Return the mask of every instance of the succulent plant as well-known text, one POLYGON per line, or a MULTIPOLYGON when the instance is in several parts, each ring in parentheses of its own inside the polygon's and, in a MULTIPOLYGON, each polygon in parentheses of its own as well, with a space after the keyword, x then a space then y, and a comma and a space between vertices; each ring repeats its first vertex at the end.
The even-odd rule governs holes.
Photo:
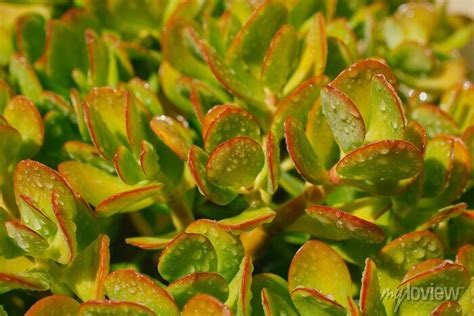
POLYGON ((474 89, 469 80, 470 70, 460 53, 472 38, 473 20, 447 12, 447 5, 423 1, 196 0, 146 1, 54 0, 0 3, 0 315, 304 315, 472 315, 474 311, 474 158, 474 89))

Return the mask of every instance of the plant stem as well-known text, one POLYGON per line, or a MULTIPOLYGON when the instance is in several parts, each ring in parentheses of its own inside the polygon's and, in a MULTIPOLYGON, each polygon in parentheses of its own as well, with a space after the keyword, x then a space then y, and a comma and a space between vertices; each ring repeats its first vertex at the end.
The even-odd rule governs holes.
POLYGON ((262 254, 262 250, 270 238, 278 234, 291 224, 302 215, 303 215, 307 206, 319 203, 326 197, 328 188, 320 185, 321 186, 312 186, 308 188, 301 194, 279 206, 276 210, 276 215, 273 221, 268 226, 260 226, 251 231, 242 233, 241 238, 246 253, 254 258, 262 254))
POLYGON ((190 223, 194 221, 194 216, 191 210, 185 202, 185 198, 182 193, 178 191, 170 194, 167 201, 172 211, 171 216, 173 224, 178 232, 183 231, 190 223))

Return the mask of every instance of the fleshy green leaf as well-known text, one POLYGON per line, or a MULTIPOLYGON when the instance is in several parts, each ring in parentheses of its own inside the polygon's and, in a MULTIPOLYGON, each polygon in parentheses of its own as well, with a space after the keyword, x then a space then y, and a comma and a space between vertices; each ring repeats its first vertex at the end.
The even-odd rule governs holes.
POLYGON ((227 299, 229 291, 227 283, 221 275, 214 273, 200 272, 202 273, 192 273, 176 280, 167 286, 167 291, 175 300, 177 305, 181 310, 191 297, 197 294, 205 294, 213 296, 221 301, 225 301, 227 299))
POLYGON ((117 270, 109 274, 105 281, 105 290, 108 297, 115 301, 123 301, 132 302, 138 305, 148 307, 155 315, 163 315, 178 316, 179 312, 178 308, 170 295, 150 278, 131 269, 126 269, 124 270, 117 270))
MULTIPOLYGON (((379 274, 379 279, 381 288, 395 290, 405 274, 408 271, 415 265, 429 259, 436 258, 442 258, 444 254, 444 249, 442 244, 438 237, 433 233, 428 231, 421 231, 407 234, 400 237, 394 240, 381 249, 376 259, 379 274)), ((393 297, 386 297, 384 304, 387 311, 392 310, 395 302, 393 297)))
POLYGON ((345 94, 349 98, 350 98, 362 116, 365 123, 371 122, 371 94, 367 92, 371 90, 372 76, 379 74, 384 76, 387 82, 393 86, 396 82, 396 80, 390 69, 383 62, 372 59, 367 59, 355 63, 351 66, 343 71, 331 82, 331 86, 345 94))
POLYGON ((220 144, 234 137, 243 136, 251 138, 258 141, 260 137, 260 128, 254 116, 248 112, 231 105, 220 105, 214 107, 207 113, 203 123, 203 133, 204 147, 207 152, 211 152, 220 144))
POLYGON ((416 146, 408 142, 400 140, 396 141, 387 141, 389 140, 372 143, 353 151, 340 160, 335 168, 337 172, 341 177, 349 179, 374 181, 379 180, 400 180, 410 178, 419 174, 422 168, 422 155, 416 146))
POLYGON ((464 265, 467 268, 471 275, 473 275, 474 273, 474 245, 468 244, 466 244, 459 248, 459 249, 456 255, 456 263, 464 265))
MULTIPOLYGON (((299 287, 304 287, 312 290, 316 290, 321 296, 328 295, 332 295, 331 303, 338 303, 347 306, 348 298, 352 296, 352 284, 350 275, 346 265, 342 259, 331 247, 322 242, 314 240, 310 240, 303 245, 298 251, 292 260, 288 274, 288 288, 295 295, 293 291, 299 287), (338 282, 331 281, 336 275, 338 282)), ((294 301, 297 308, 298 304, 294 301)))
POLYGON ((240 59, 250 65, 260 65, 275 33, 287 19, 287 10, 283 4, 269 1, 264 3, 253 12, 236 36, 227 53, 227 59, 232 63, 240 59))
POLYGON ((186 303, 188 304, 185 305, 181 315, 184 316, 199 316, 203 315, 212 316, 231 316, 232 314, 231 310, 227 306, 223 304, 217 299, 212 296, 205 294, 197 294, 186 303))
POLYGON ((164 143, 182 160, 186 160, 188 156, 188 153, 192 144, 192 138, 190 132, 183 126, 179 122, 172 118, 162 115, 163 116, 156 117, 150 122, 150 126, 153 131, 161 140, 164 143))
POLYGON ((287 80, 294 63, 297 52, 297 35, 295 29, 290 25, 283 25, 275 34, 271 42, 268 50, 264 58, 260 76, 265 86, 275 94, 279 92, 287 80))
POLYGON ((44 256, 45 252, 49 246, 48 242, 40 235, 33 230, 22 224, 16 221, 12 220, 5 222, 6 231, 9 237, 22 249, 29 254, 35 257, 40 257, 44 256))
POLYGON ((133 185, 137 183, 142 179, 142 175, 140 167, 133 154, 129 149, 121 145, 120 145, 117 150, 113 159, 115 168, 119 177, 120 177, 122 181, 129 185, 133 185))
POLYGON ((74 292, 82 301, 95 300, 99 300, 104 298, 104 285, 105 279, 109 271, 109 260, 110 262, 109 245, 110 241, 107 235, 100 235, 98 239, 92 243, 79 254, 64 271, 64 280, 74 292))
POLYGON ((378 278, 376 264, 368 257, 365 262, 365 268, 363 272, 360 296, 360 308, 363 316, 376 315, 386 315, 385 308, 382 302, 381 291, 378 278))
POLYGON ((280 308, 285 312, 289 314, 294 313, 294 307, 288 292, 288 286, 286 280, 274 274, 268 273, 262 273, 254 276, 252 280, 252 297, 251 301, 252 311, 252 315, 260 316, 267 315, 278 315, 280 308), (267 290, 266 298, 267 302, 267 308, 262 305, 264 301, 262 290, 267 290), (275 298, 279 301, 283 301, 280 307, 275 307, 278 302, 275 302, 275 298), (267 313, 268 308, 274 311, 269 313, 267 313), (274 307, 268 307, 270 305, 274 306, 274 307))
POLYGON ((25 316, 73 316, 78 314, 79 308, 79 303, 72 298, 64 295, 51 295, 37 301, 34 305, 33 304, 30 308, 26 313, 25 316))
POLYGON ((291 293, 292 299, 299 312, 301 316, 310 316, 315 314, 325 316, 340 316, 347 315, 346 309, 341 305, 335 301, 330 297, 326 296, 319 291, 314 289, 302 287, 296 287, 291 293))
POLYGON ((218 265, 217 266, 217 272, 223 276, 226 281, 230 281, 237 271, 244 255, 244 249, 239 239, 220 226, 218 222, 204 219, 201 219, 190 224, 185 231, 188 233, 192 233, 201 234, 207 237, 213 246, 216 252, 218 265))
POLYGON ((209 239, 203 235, 192 233, 182 233, 172 240, 166 247, 161 254, 158 264, 158 270, 161 276, 166 280, 171 282, 186 275, 197 272, 217 272, 218 258, 215 250, 209 239))
POLYGON ((371 90, 371 119, 369 127, 367 131, 365 139, 367 142, 380 140, 403 139, 405 134, 405 130, 406 118, 403 110, 401 101, 393 88, 383 75, 375 75, 372 77, 371 90))
MULTIPOLYGON (((151 316, 156 315, 153 311, 144 306, 140 304, 130 302, 116 301, 87 301, 89 302, 82 303, 79 308, 78 316, 103 316, 107 315, 114 316, 151 316)), ((178 316, 178 313, 174 314, 178 316)))
POLYGON ((427 104, 420 104, 415 107, 410 113, 410 118, 420 123, 425 129, 428 137, 433 138, 442 134, 455 135, 459 135, 460 133, 459 128, 456 123, 449 114, 445 112, 438 107, 433 105, 427 104))
POLYGON ((112 215, 117 212, 126 212, 144 208, 152 204, 162 185, 157 184, 140 187, 128 186, 115 177, 93 166, 76 161, 67 161, 60 164, 59 169, 62 175, 68 182, 74 190, 80 194, 84 199, 96 207, 96 211, 101 215, 108 216, 112 215))
POLYGON ((234 232, 247 231, 251 230, 260 225, 271 222, 277 214, 273 210, 267 207, 261 207, 263 208, 250 209, 243 212, 236 216, 223 219, 218 222, 220 226, 221 226, 227 230, 234 231, 234 232))
POLYGON ((271 131, 270 131, 265 139, 264 146, 265 156, 268 176, 266 190, 271 193, 275 193, 278 188, 280 177, 280 147, 279 140, 275 137, 271 131))
POLYGON ((305 180, 312 183, 319 184, 328 182, 328 176, 326 171, 323 167, 305 135, 303 125, 291 116, 285 120, 284 128, 287 150, 297 170, 305 180))
POLYGON ((206 165, 208 158, 207 154, 203 150, 196 146, 192 146, 189 153, 188 158, 188 165, 194 180, 201 193, 213 202, 219 205, 225 205, 231 202, 238 194, 237 192, 229 188, 220 187, 209 180, 206 171, 206 165))
POLYGON ((8 125, 0 125, 0 171, 4 172, 8 169, 11 164, 15 162, 19 159, 22 140, 21 134, 14 128, 8 125))
POLYGON ((12 56, 10 67, 10 72, 13 80, 17 83, 22 94, 36 102, 40 100, 40 97, 43 91, 43 88, 33 68, 24 56, 17 54, 12 56))
POLYGON ((264 156, 262 148, 260 144, 248 137, 235 137, 219 145, 210 155, 206 165, 206 172, 209 179, 219 185, 225 186, 229 186, 237 190, 243 187, 249 187, 253 186, 256 177, 263 167, 264 163, 264 156))
POLYGON ((17 96, 10 100, 3 114, 10 126, 14 127, 22 136, 21 147, 21 156, 26 158, 34 156, 39 150, 44 140, 44 127, 41 115, 31 100, 22 96, 17 96))
POLYGON ((322 111, 336 140, 344 152, 350 151, 355 149, 362 145, 365 137, 365 124, 360 112, 349 97, 341 91, 329 85, 321 91, 321 101, 322 111))
POLYGON ((328 232, 325 234, 333 234, 339 238, 355 238, 365 242, 374 243, 381 243, 385 238, 384 231, 376 225, 351 214, 329 206, 316 205, 306 209, 306 213, 312 218, 320 222, 328 232))
MULTIPOLYGON (((459 298, 469 286, 470 278, 467 269, 461 265, 446 262, 423 273, 418 274, 409 279, 405 280, 399 287, 400 292, 406 290, 408 286, 423 289, 427 292, 435 283, 435 286, 453 290, 458 292, 457 294, 459 298)), ((416 301, 407 299, 403 296, 397 303, 396 308, 398 307, 401 314, 414 311, 419 315, 421 315, 429 313, 435 309, 440 302, 450 298, 447 297, 453 295, 443 291, 441 294, 437 294, 436 299, 432 299, 416 301)))
POLYGON ((236 316, 247 316, 251 315, 251 307, 250 303, 252 292, 251 294, 251 289, 253 266, 252 260, 249 256, 245 256, 242 261, 240 265, 239 270, 232 280, 229 284, 229 290, 230 288, 229 296, 226 302, 225 302, 227 306, 229 306, 236 316))
POLYGON ((297 316, 298 314, 291 306, 288 302, 282 299, 279 295, 274 293, 270 290, 264 288, 261 292, 262 302, 263 308, 264 306, 265 315, 276 315, 283 314, 291 316, 297 316))
POLYGON ((461 316, 462 314, 462 309, 458 302, 454 301, 445 301, 436 307, 431 313, 432 316, 461 316))
POLYGON ((47 217, 55 223, 56 217, 53 207, 52 196, 54 191, 62 210, 64 210, 67 218, 74 218, 76 214, 76 208, 75 199, 73 194, 65 182, 57 172, 40 163, 30 160, 23 160, 17 164, 14 173, 14 184, 15 196, 19 204, 22 195, 27 196, 31 199, 34 205, 47 217))
POLYGON ((318 77, 314 77, 304 82, 300 85, 290 94, 283 99, 278 105, 273 117, 273 121, 271 126, 271 130, 277 139, 281 139, 283 137, 284 129, 284 123, 288 116, 292 116, 304 125, 306 125, 307 115, 316 100, 319 96, 321 87, 325 81, 324 77, 320 76, 318 77))

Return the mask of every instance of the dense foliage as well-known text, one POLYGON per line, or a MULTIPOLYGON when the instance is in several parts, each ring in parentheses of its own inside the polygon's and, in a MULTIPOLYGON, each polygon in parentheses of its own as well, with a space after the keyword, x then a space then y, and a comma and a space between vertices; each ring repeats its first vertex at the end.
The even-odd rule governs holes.
POLYGON ((468 17, 447 14, 446 5, 423 2, 368 0, 267 0, 71 0, 21 1, 0 4, 0 315, 210 315, 474 315, 474 180, 471 172, 474 153, 474 87, 468 82, 469 70, 460 52, 472 37, 474 26, 468 17))

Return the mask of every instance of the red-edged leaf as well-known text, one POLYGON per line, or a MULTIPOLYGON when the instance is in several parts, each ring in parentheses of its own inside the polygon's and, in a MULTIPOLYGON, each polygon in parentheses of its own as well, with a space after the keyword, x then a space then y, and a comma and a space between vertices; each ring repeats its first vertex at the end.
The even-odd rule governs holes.
POLYGON ((276 214, 274 211, 267 207, 251 209, 245 211, 238 215, 221 220, 218 222, 220 226, 227 230, 235 232, 248 231, 253 229, 263 224, 271 222, 275 218, 276 214))
POLYGON ((435 196, 441 193, 447 186, 453 166, 454 146, 452 138, 446 136, 441 136, 430 140, 427 145, 424 160, 424 179, 425 177, 424 188, 425 196, 435 196))
POLYGON ((36 102, 40 100, 41 93, 43 92, 43 88, 35 71, 32 66, 25 57, 19 54, 14 54, 12 57, 10 67, 10 73, 13 80, 18 84, 20 92, 27 97, 31 98, 32 100, 36 102))
POLYGON ((268 47, 275 33, 286 20, 287 16, 287 10, 283 4, 267 1, 257 8, 250 16, 234 39, 227 52, 227 59, 232 62, 240 59, 249 64, 254 65, 258 65, 262 62, 268 47))
POLYGON ((42 257, 45 255, 45 251, 48 249, 49 245, 46 239, 45 239, 39 234, 33 230, 19 222, 15 220, 10 220, 5 222, 6 232, 11 239, 22 249, 29 254, 35 257, 42 257))
POLYGON ((54 222, 56 218, 51 198, 53 191, 57 193, 57 201, 66 213, 68 218, 73 218, 76 214, 76 208, 75 199, 73 194, 64 180, 57 172, 38 162, 30 160, 23 160, 17 164, 14 173, 14 187, 17 204, 20 204, 21 196, 28 196, 36 207, 47 217, 54 222))
POLYGON ((381 249, 377 257, 377 265, 380 272, 380 280, 381 286, 394 289, 398 284, 407 271, 417 264, 428 259, 437 258, 442 258, 444 253, 443 245, 437 236, 433 233, 429 231, 419 231, 410 233, 402 236, 394 240, 381 249))
POLYGON ((176 280, 170 284, 168 286, 166 290, 175 300, 177 305, 181 310, 191 297, 197 294, 204 294, 211 295, 221 301, 225 301, 227 299, 229 291, 228 285, 222 276, 216 273, 200 272, 202 273, 193 273, 176 280))
POLYGON ((244 255, 244 250, 241 241, 235 236, 220 226, 218 222, 203 219, 192 222, 185 230, 188 233, 192 233, 201 234, 207 237, 216 251, 218 264, 217 268, 217 272, 221 274, 227 281, 230 281, 237 271, 244 255))
POLYGON ((266 87, 270 89, 275 95, 279 92, 287 80, 294 63, 297 52, 297 34, 294 28, 290 25, 283 25, 275 34, 265 55, 263 62, 260 77, 266 87))
POLYGON ((189 300, 184 307, 181 316, 199 316, 204 315, 211 316, 232 316, 232 312, 227 306, 223 304, 217 299, 212 296, 205 294, 198 294, 189 300))
POLYGON ((10 126, 6 125, 0 125, 0 171, 4 172, 14 162, 18 161, 20 157, 20 152, 21 148, 22 138, 21 134, 14 128, 10 126))
MULTIPOLYGON (((130 316, 152 316, 156 315, 153 311, 144 306, 140 304, 130 302, 116 301, 87 301, 89 302, 82 303, 79 308, 78 316, 99 316, 103 315, 130 316)), ((179 315, 177 312, 175 315, 179 315)))
POLYGON ((226 302, 225 302, 236 315, 251 315, 251 307, 250 302, 252 294, 251 289, 253 266, 252 260, 250 256, 245 256, 242 261, 240 265, 239 270, 232 280, 229 284, 229 296, 226 302))
POLYGON ((293 302, 298 310, 299 314, 303 316, 322 315, 327 315, 340 316, 347 315, 347 312, 345 308, 334 300, 331 296, 325 295, 319 291, 314 289, 302 287, 298 287, 292 291, 291 294, 293 302))
MULTIPOLYGON (((422 273, 416 275, 411 278, 406 280, 398 287, 400 291, 406 291, 407 287, 414 287, 422 289, 426 291, 434 290, 434 286, 442 287, 459 292, 455 295, 461 296, 469 286, 470 278, 468 271, 464 266, 447 262, 444 263, 434 268, 422 273)), ((430 299, 417 301, 406 299, 406 297, 402 297, 397 303, 397 305, 401 314, 413 311, 415 310, 421 314, 428 314, 436 308, 440 301, 450 299, 451 295, 447 292, 441 292, 437 291, 436 299, 430 299)))
POLYGON ((347 179, 376 181, 377 180, 401 180, 410 178, 416 176, 420 173, 423 164, 422 155, 416 146, 408 142, 400 140, 390 141, 386 140, 369 144, 354 151, 343 157, 334 168, 340 176, 347 179))
POLYGON ((185 37, 187 34, 187 29, 193 27, 193 22, 188 19, 180 17, 176 17, 171 19, 165 24, 161 38, 161 45, 164 57, 171 65, 179 71, 189 76, 212 81, 214 79, 212 74, 206 66, 206 65, 197 59, 190 48, 185 37))
POLYGON ((426 148, 427 142, 427 135, 426 131, 423 126, 415 121, 410 121, 407 126, 406 128, 405 139, 410 142, 417 146, 420 151, 420 152, 424 153, 426 148))
POLYGON ((72 298, 68 296, 62 295, 50 295, 38 301, 30 307, 30 308, 25 314, 25 316, 54 316, 73 315, 77 315, 79 308, 79 303, 72 298))
POLYGON ((112 164, 102 158, 96 148, 92 145, 78 141, 67 141, 63 146, 64 151, 66 152, 71 159, 78 160, 92 165, 110 172, 111 173, 115 170, 112 164))
POLYGON ((381 291, 378 279, 377 270, 375 263, 368 257, 365 262, 365 268, 363 272, 361 284, 360 299, 360 306, 361 312, 363 316, 378 315, 385 315, 385 308, 382 302, 381 291))
POLYGON ((99 216, 110 216, 117 213, 128 212, 147 207, 148 206, 154 203, 162 187, 161 183, 142 187, 128 191, 119 193, 108 197, 99 203, 96 207, 96 211, 99 216))
POLYGON ((385 238, 384 231, 376 225, 351 214, 335 208, 321 205, 316 205, 306 209, 307 214, 321 223, 325 228, 339 237, 354 238, 371 243, 381 243, 385 238))
POLYGON ((153 204, 162 186, 161 184, 153 184, 141 187, 126 185, 116 177, 112 176, 104 171, 87 164, 82 163, 78 161, 67 161, 60 164, 58 168, 63 176, 75 191, 83 197, 88 202, 95 206, 98 213, 105 216, 113 215, 118 212, 127 212, 141 209, 153 204))
POLYGON ((113 62, 109 62, 109 52, 107 47, 103 39, 92 29, 87 29, 84 33, 85 41, 87 48, 88 61, 89 67, 88 74, 88 82, 92 87, 103 86, 115 83, 108 80, 110 65, 113 62))
POLYGON ((153 115, 163 115, 163 110, 157 95, 153 92, 152 88, 149 83, 137 77, 135 77, 126 84, 126 88, 131 91, 135 98, 140 101, 149 112, 153 115))
POLYGON ((138 247, 142 249, 149 250, 159 250, 164 249, 169 242, 177 235, 173 231, 173 233, 157 237, 134 237, 126 238, 125 241, 127 244, 138 247))
POLYGON ((287 144, 287 150, 297 170, 305 180, 312 183, 319 184, 328 182, 328 176, 326 171, 322 165, 310 144, 304 132, 303 125, 294 118, 290 116, 285 121, 284 127, 286 144, 287 144))
POLYGON ((462 314, 462 310, 461 306, 458 302, 454 301, 445 301, 439 305, 431 312, 431 316, 461 316, 462 314))
POLYGON ((144 140, 143 140, 141 144, 140 161, 140 165, 142 172, 147 179, 155 180, 159 177, 160 173, 160 166, 158 162, 159 157, 154 148, 152 144, 144 140))
POLYGON ((179 315, 179 310, 171 296, 162 288, 150 278, 131 269, 126 269, 122 270, 117 270, 109 274, 105 281, 105 290, 108 297, 113 300, 131 302, 145 306, 158 315, 179 315))
POLYGON ((261 145, 251 138, 245 137, 235 137, 219 145, 210 155, 206 165, 206 172, 209 179, 218 185, 229 186, 237 190, 243 187, 252 187, 257 176, 263 168, 264 162, 264 155, 261 145))
POLYGON ((182 160, 186 160, 192 143, 192 137, 189 131, 179 122, 173 118, 162 115, 163 116, 156 117, 150 121, 151 128, 156 135, 182 160))
POLYGON ((347 299, 352 296, 352 284, 350 275, 346 265, 342 259, 331 247, 322 242, 314 240, 309 240, 298 251, 292 260, 288 274, 288 286, 290 293, 299 287, 304 287, 310 289, 317 290, 322 296, 332 295, 331 301, 334 301, 345 306, 347 305, 347 299), (332 282, 334 275, 338 276, 338 282, 332 282))
POLYGON ((125 107, 127 102, 130 102, 129 97, 129 92, 125 92, 106 87, 93 89, 84 99, 83 108, 85 118, 91 138, 98 151, 107 159, 112 160, 117 149, 120 144, 126 145, 127 133, 125 114, 125 107))
POLYGON ((22 135, 21 154, 22 157, 32 157, 38 152, 44 141, 44 125, 40 114, 33 102, 26 97, 20 96, 16 96, 8 103, 3 114, 10 126, 14 127, 22 135))
POLYGON ((426 222, 418 227, 417 230, 424 230, 429 229, 434 227, 442 222, 446 222, 453 218, 458 216, 465 211, 467 207, 467 203, 460 203, 458 204, 449 206, 441 209, 436 213, 426 222))
POLYGON ((283 125, 288 116, 292 116, 305 125, 307 119, 307 115, 314 103, 320 95, 320 90, 325 81, 324 76, 317 76, 319 77, 314 77, 304 82, 300 85, 290 94, 283 99, 278 105, 273 117, 273 121, 271 126, 271 130, 277 139, 281 139, 283 137, 284 129, 283 125))
POLYGON ((380 140, 399 139, 403 139, 405 135, 405 131, 406 119, 402 105, 402 103, 395 90, 383 75, 377 74, 372 77, 371 92, 371 120, 366 135, 365 139, 367 142, 380 140))
POLYGON ((450 171, 449 178, 444 191, 442 194, 436 197, 437 202, 442 205, 450 204, 461 196, 465 189, 470 177, 471 171, 471 159, 468 148, 460 138, 453 137, 453 152, 452 167, 450 171))
POLYGON ((365 122, 371 122, 370 118, 371 114, 371 97, 368 91, 371 91, 371 81, 373 76, 379 74, 383 75, 390 85, 395 85, 396 79, 386 64, 380 61, 372 59, 368 59, 357 62, 342 72, 331 82, 331 86, 341 91, 351 99, 361 114, 365 122))
POLYGON ((322 111, 331 129, 336 141, 340 145, 342 150, 346 152, 353 150, 361 146, 365 138, 365 125, 361 114, 350 98, 346 94, 330 85, 328 85, 321 91, 321 101, 322 111))
POLYGON ((218 263, 216 251, 208 238, 201 234, 189 233, 181 233, 168 244, 161 254, 158 264, 158 270, 164 279, 171 282, 186 275, 196 272, 216 272, 218 263))
POLYGON ((456 255, 456 263, 462 264, 463 265, 467 268, 471 275, 474 275, 474 245, 468 244, 466 244, 459 248, 456 255))
POLYGON ((279 140, 275 137, 271 131, 267 134, 264 145, 265 151, 265 155, 268 177, 267 183, 266 190, 271 193, 275 193, 278 188, 280 177, 280 147, 279 140))
POLYGON ((282 314, 292 316, 297 316, 298 314, 292 306, 292 304, 288 302, 283 299, 277 294, 273 293, 271 290, 264 288, 261 292, 261 296, 262 304, 264 309, 265 315, 278 315, 282 314))
POLYGON ((142 180, 142 176, 141 169, 135 157, 131 151, 127 148, 121 145, 118 148, 113 160, 116 172, 123 182, 129 185, 133 185, 137 183, 142 180))
POLYGON ((210 181, 206 173, 206 165, 208 158, 207 154, 203 150, 196 146, 192 146, 189 153, 188 158, 188 165, 194 180, 200 191, 207 198, 213 202, 219 205, 225 205, 231 202, 238 194, 237 192, 229 188, 224 188, 217 185, 210 181))
POLYGON ((294 307, 289 294, 287 282, 281 277, 271 273, 260 273, 252 277, 252 298, 251 302, 252 308, 252 314, 257 315, 267 315, 269 309, 274 312, 269 315, 278 315, 278 311, 274 308, 280 308, 290 314, 294 313, 294 307), (263 290, 266 290, 266 298, 263 297, 263 290), (274 300, 284 301, 281 305, 277 302, 274 300), (262 305, 268 306, 266 308, 262 305))
POLYGON ((248 112, 231 105, 220 105, 212 108, 208 113, 204 119, 203 128, 204 147, 207 152, 211 152, 219 145, 225 141, 235 137, 242 136, 248 137, 258 141, 260 138, 260 128, 254 116, 248 112))
POLYGON ((85 248, 66 268, 64 272, 64 281, 82 301, 94 300, 99 300, 104 298, 104 285, 105 279, 109 272, 109 260, 110 262, 109 245, 110 241, 107 235, 100 235, 98 239, 85 248))
POLYGON ((217 80, 228 90, 237 96, 256 104, 261 104, 265 98, 264 90, 262 84, 253 76, 241 67, 235 67, 233 68, 227 65, 212 47, 211 47, 194 33, 190 33, 194 38, 198 45, 201 53, 217 80))
POLYGON ((321 102, 317 101, 309 113, 305 133, 313 149, 325 168, 328 169, 336 163, 339 158, 339 148, 334 139, 334 137, 330 127, 322 111, 321 102))
POLYGON ((420 123, 425 129, 428 137, 432 138, 442 134, 455 135, 459 135, 460 133, 459 128, 456 123, 451 117, 450 115, 442 110, 437 106, 429 104, 420 104, 415 107, 410 113, 410 118, 420 123))

